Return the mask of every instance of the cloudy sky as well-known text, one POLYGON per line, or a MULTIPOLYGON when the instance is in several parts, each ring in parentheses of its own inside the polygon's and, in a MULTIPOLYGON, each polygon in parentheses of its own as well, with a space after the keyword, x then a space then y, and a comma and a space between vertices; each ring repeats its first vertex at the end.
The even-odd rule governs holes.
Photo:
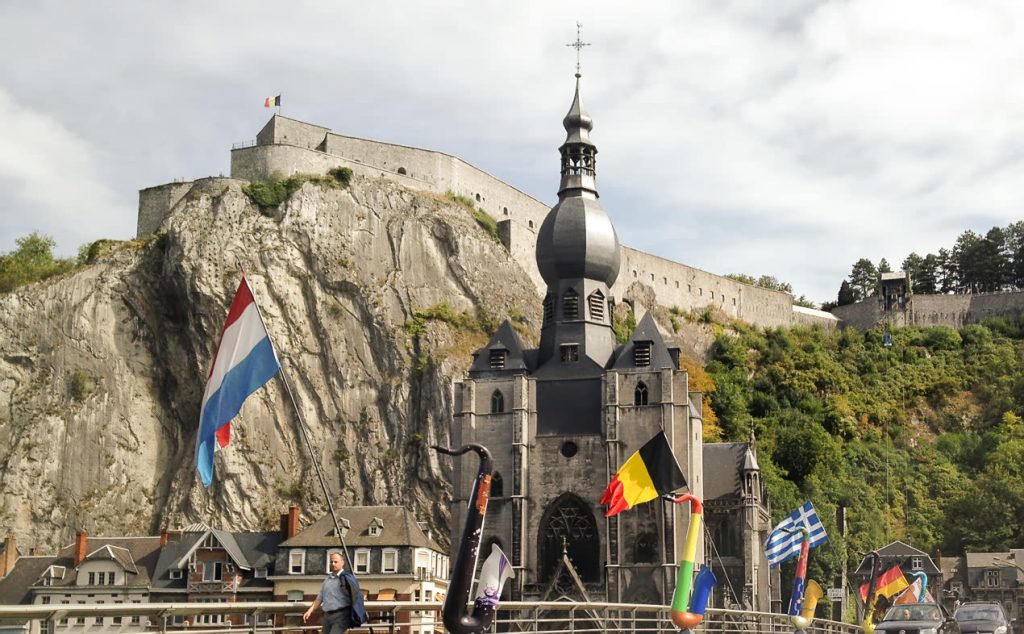
POLYGON ((60 254, 74 254, 85 241, 134 236, 138 189, 177 179, 228 173, 231 143, 252 140, 272 112, 262 107, 266 95, 283 94, 283 114, 348 134, 450 152, 550 204, 556 200, 561 122, 573 91, 575 21, 583 21, 583 98, 595 122, 600 198, 625 244, 713 272, 773 275, 816 302, 834 300, 840 283, 860 256, 899 264, 909 252, 935 252, 967 229, 983 232, 1024 217, 1024 3, 959 0, 568 2, 430 1, 290 2, 0 2, 0 252, 14 248, 16 238, 36 230, 56 238, 60 254))

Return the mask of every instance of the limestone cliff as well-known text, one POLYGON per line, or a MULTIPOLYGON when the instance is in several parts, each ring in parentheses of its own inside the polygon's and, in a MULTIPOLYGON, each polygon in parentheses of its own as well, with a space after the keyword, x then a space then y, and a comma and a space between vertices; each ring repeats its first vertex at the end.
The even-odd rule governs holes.
POLYGON ((94 534, 139 534, 198 521, 234 530, 272 527, 290 500, 300 500, 311 516, 326 510, 283 383, 276 379, 249 400, 234 423, 232 447, 217 456, 214 486, 204 490, 194 473, 193 450, 203 385, 241 269, 245 268, 332 491, 338 504, 405 504, 440 529, 448 517, 447 464, 427 446, 446 442, 451 412, 451 381, 466 372, 472 350, 487 341, 481 325, 514 316, 528 333, 539 331, 539 296, 520 266, 459 206, 436 196, 408 191, 391 182, 357 177, 349 189, 331 189, 307 183, 272 213, 262 213, 241 191, 242 180, 214 179, 198 182, 168 216, 157 239, 120 245, 96 263, 72 274, 0 296, 0 455, 2 506, 0 525, 14 528, 22 545, 50 548, 67 541, 76 527, 94 534), (415 319, 415 310, 436 309, 415 319))

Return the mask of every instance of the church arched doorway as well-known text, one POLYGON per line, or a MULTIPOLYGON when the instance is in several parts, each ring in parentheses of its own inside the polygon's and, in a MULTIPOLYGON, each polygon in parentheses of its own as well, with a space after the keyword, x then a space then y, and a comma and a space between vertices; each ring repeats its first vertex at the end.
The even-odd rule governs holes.
POLYGON ((569 493, 565 493, 552 502, 545 513, 541 522, 538 538, 540 578, 542 582, 548 582, 562 557, 563 545, 574 567, 584 582, 600 582, 602 569, 600 557, 601 551, 598 527, 592 509, 579 497, 569 493))

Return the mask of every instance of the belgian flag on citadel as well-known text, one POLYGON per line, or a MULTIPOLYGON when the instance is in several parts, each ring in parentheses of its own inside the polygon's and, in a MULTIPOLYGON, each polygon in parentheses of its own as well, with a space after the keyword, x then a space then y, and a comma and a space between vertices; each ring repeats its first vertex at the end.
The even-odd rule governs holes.
POLYGON ((276 96, 271 96, 266 98, 264 106, 268 108, 281 106, 281 94, 276 96))
POLYGON ((652 500, 660 495, 672 492, 687 485, 686 481, 673 454, 664 431, 660 432, 627 459, 614 476, 601 497, 600 504, 608 506, 606 517, 611 517, 638 504, 652 500))

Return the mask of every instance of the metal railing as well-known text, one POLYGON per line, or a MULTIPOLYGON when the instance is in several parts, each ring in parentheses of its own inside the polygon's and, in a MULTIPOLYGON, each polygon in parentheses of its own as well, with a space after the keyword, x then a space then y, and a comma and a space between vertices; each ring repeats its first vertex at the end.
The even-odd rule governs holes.
MULTIPOLYGON (((246 631, 256 634, 319 632, 318 623, 303 624, 301 617, 310 602, 245 602, 239 603, 49 604, 0 606, 0 630, 10 632, 19 629, 30 634, 58 634, 63 631, 86 634, 115 633, 200 631, 204 634, 238 634, 246 631)), ((678 632, 670 621, 669 607, 641 604, 552 602, 505 602, 500 604, 492 628, 493 632, 539 632, 547 634, 614 632, 647 633, 678 632)), ((442 633, 441 604, 436 602, 370 601, 365 603, 370 622, 349 632, 362 632, 410 634, 442 633)), ((787 615, 733 610, 709 609, 695 634, 792 634, 794 629, 787 615)), ((856 634, 860 629, 852 624, 816 619, 805 634, 856 634)))

